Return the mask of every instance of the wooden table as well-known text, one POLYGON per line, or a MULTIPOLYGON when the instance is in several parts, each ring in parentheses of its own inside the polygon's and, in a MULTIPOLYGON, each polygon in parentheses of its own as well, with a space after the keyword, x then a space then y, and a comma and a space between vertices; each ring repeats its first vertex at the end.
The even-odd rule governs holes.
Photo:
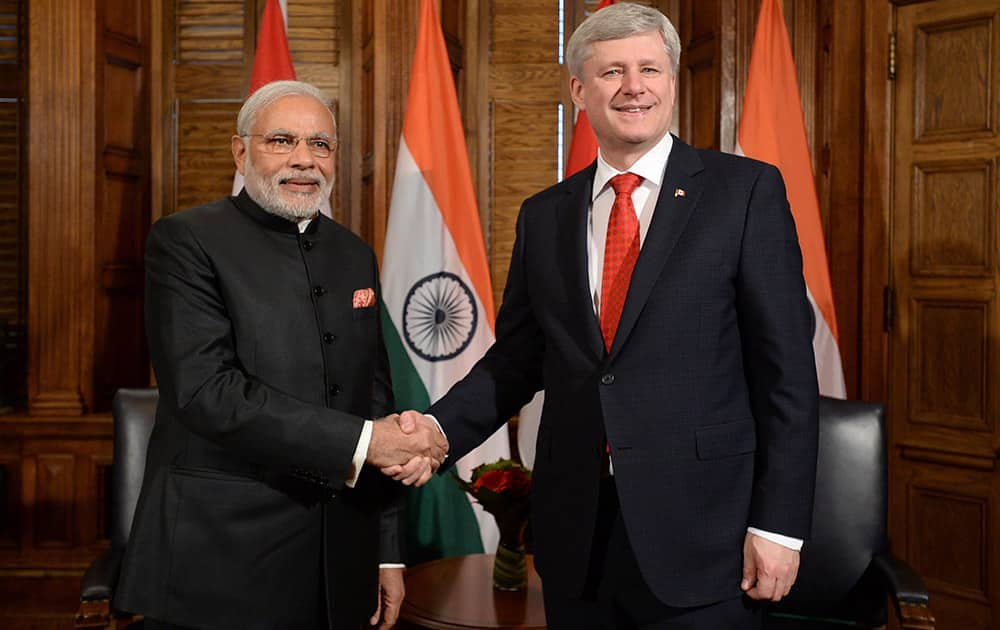
POLYGON ((432 561, 409 568, 406 574, 406 596, 402 606, 400 628, 423 628, 435 630, 505 629, 529 630, 546 628, 540 579, 534 570, 533 557, 528 555, 528 587, 525 591, 509 592, 495 590, 492 586, 492 572, 494 556, 490 554, 475 554, 432 561))

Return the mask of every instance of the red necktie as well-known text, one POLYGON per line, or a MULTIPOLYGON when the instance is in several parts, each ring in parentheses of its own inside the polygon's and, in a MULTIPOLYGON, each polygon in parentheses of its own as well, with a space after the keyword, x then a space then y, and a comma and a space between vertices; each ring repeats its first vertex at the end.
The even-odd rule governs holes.
POLYGON ((604 256, 600 308, 600 326, 607 351, 610 351, 618 326, 627 294, 633 269, 640 250, 639 225, 631 195, 644 178, 631 173, 624 173, 611 178, 610 184, 616 194, 609 219, 604 256))

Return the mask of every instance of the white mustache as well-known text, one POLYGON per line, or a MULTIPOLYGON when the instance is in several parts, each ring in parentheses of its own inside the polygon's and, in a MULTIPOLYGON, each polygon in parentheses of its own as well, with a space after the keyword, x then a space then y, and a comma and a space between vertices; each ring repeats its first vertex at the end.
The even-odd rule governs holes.
POLYGON ((297 180, 300 182, 306 182, 313 183, 321 187, 327 182, 321 175, 309 173, 281 171, 272 176, 272 183, 277 185, 290 180, 297 180))

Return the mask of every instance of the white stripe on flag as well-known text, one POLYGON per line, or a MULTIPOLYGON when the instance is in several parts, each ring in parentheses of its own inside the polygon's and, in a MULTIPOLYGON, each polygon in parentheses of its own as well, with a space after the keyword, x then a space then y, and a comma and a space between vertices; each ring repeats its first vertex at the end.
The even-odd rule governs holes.
MULTIPOLYGON (((413 365, 423 382, 432 403, 442 397, 453 384, 463 377, 494 341, 490 327, 483 318, 488 316, 470 278, 463 265, 451 234, 445 224, 432 192, 428 186, 403 137, 400 143, 386 236, 382 291, 388 314, 400 337, 413 365), (472 291, 479 318, 473 337, 466 348, 454 358, 444 361, 428 361, 416 353, 405 340, 404 305, 409 291, 421 279, 442 271, 456 274, 472 291)), ((507 429, 505 425, 485 442, 456 464, 457 473, 464 479, 469 479, 474 466, 510 456, 507 429)), ((494 552, 500 537, 493 517, 485 512, 478 503, 472 502, 486 553, 494 552)))

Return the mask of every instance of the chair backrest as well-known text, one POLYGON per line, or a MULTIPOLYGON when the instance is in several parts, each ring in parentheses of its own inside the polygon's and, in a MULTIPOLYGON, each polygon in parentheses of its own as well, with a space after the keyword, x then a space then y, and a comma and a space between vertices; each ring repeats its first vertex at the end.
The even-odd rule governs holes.
POLYGON ((874 554, 886 550, 887 480, 887 453, 883 409, 880 404, 841 400, 821 397, 819 407, 819 443, 816 486, 811 537, 803 547, 798 578, 789 596, 776 607, 779 612, 807 615, 837 616, 836 612, 846 612, 848 616, 867 618, 884 615, 884 592, 872 599, 865 593, 866 573, 874 554), (865 610, 872 603, 881 610, 865 610))
POLYGON ((111 548, 122 549, 127 542, 143 479, 148 443, 154 425, 159 391, 153 388, 140 389, 119 389, 115 394, 112 405, 114 428, 114 447, 111 498, 111 548))

